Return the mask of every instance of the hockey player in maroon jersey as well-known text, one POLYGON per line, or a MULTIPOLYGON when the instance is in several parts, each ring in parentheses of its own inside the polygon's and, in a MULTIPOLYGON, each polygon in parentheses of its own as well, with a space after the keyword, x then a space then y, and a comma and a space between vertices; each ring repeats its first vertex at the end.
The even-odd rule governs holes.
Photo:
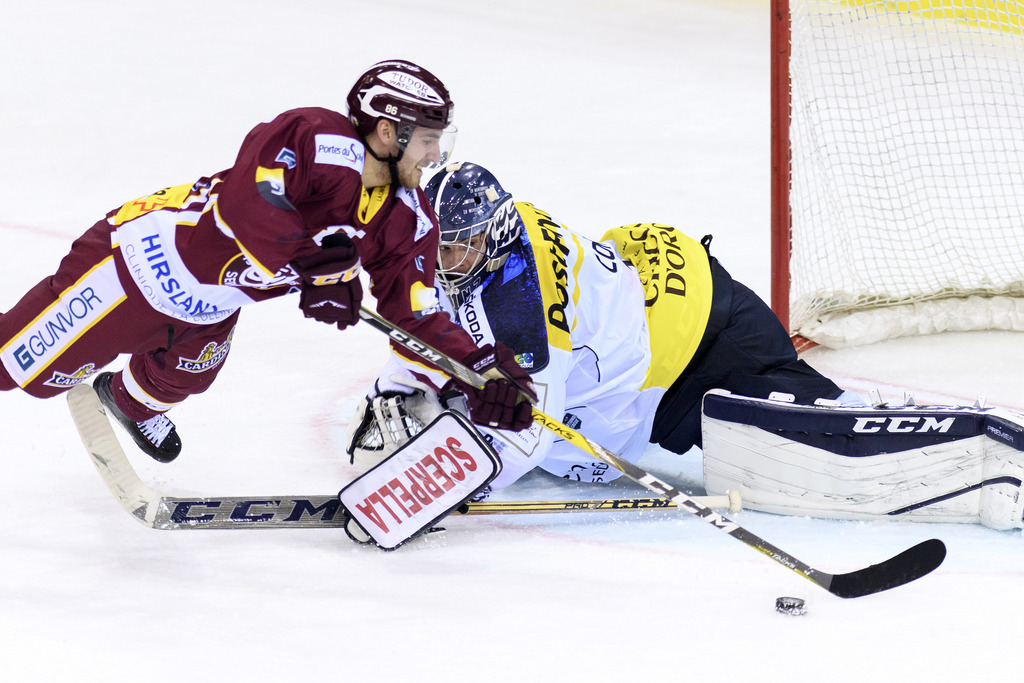
POLYGON ((255 127, 244 139, 233 167, 189 184, 166 188, 113 210, 76 240, 55 274, 39 283, 0 319, 0 390, 19 388, 37 397, 52 397, 87 378, 124 352, 132 355, 123 371, 99 374, 93 385, 106 407, 149 455, 165 463, 176 458, 182 446, 175 427, 164 413, 190 395, 204 391, 212 384, 229 350, 241 305, 297 291, 304 315, 343 328, 356 323, 362 295, 359 270, 367 269, 380 314, 418 337, 494 378, 484 390, 460 385, 469 398, 474 421, 520 430, 530 423, 530 406, 519 398, 530 380, 504 347, 478 349, 469 336, 437 309, 433 283, 438 241, 437 221, 419 186, 422 170, 444 162, 453 144, 452 103, 446 88, 433 74, 410 62, 395 60, 377 63, 358 78, 347 98, 349 116, 323 108, 293 109, 255 127))

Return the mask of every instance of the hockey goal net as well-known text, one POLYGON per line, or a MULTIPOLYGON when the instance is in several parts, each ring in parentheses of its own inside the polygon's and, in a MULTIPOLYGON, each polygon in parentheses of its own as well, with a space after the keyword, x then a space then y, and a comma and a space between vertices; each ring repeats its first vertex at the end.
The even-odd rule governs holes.
POLYGON ((863 0, 773 0, 772 72, 773 244, 773 308, 792 333, 833 348, 905 335, 980 329, 1024 329, 1024 3, 989 0, 922 0, 898 2, 863 0))

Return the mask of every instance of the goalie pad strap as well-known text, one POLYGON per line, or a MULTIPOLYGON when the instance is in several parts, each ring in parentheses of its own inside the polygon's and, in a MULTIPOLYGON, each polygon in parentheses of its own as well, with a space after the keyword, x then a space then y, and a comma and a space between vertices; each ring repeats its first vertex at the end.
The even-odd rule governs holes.
POLYGON ((964 407, 881 409, 860 408, 840 410, 753 399, 713 392, 704 397, 703 418, 747 425, 781 435, 796 442, 835 453, 854 457, 919 448, 984 433, 986 418, 984 413, 964 407))

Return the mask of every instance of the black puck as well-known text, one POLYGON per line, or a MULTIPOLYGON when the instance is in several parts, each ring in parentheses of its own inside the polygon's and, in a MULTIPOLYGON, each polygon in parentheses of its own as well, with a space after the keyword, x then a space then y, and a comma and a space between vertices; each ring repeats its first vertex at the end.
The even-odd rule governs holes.
POLYGON ((778 597, 775 603, 776 611, 793 616, 799 616, 805 614, 805 600, 793 597, 778 597))

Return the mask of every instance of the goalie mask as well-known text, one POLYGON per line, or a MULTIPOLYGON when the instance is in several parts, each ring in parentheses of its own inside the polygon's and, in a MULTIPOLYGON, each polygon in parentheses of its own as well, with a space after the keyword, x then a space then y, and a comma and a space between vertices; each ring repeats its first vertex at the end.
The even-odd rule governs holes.
POLYGON ((494 176, 483 167, 472 163, 453 163, 438 172, 429 180, 424 190, 439 220, 440 234, 437 271, 441 282, 454 305, 459 306, 487 275, 502 266, 520 235, 522 224, 511 195, 503 189, 494 176))

